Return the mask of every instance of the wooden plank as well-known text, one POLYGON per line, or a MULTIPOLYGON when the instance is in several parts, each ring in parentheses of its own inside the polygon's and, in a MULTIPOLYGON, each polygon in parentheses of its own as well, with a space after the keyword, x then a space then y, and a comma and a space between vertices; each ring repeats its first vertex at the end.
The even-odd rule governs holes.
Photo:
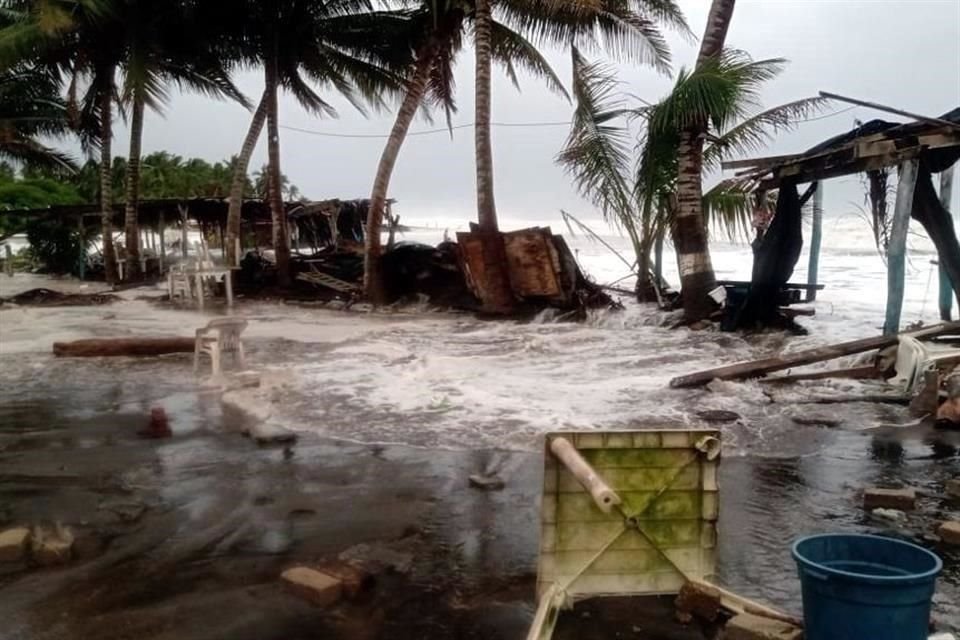
POLYGON ((721 166, 723 170, 728 170, 746 168, 754 168, 771 167, 789 162, 803 157, 803 154, 789 154, 783 155, 771 156, 747 159, 740 159, 721 162, 721 166))
MULTIPOLYGON (((702 386, 715 379, 726 380, 739 380, 762 377, 769 373, 858 353, 884 348, 898 343, 898 335, 885 335, 820 347, 789 354, 723 366, 672 379, 669 384, 673 388, 681 388, 702 386)), ((927 329, 906 333, 915 336, 931 336, 960 330, 960 322, 952 322, 933 326, 927 329)))
POLYGON ((195 339, 191 337, 138 337, 134 338, 103 338, 78 340, 70 342, 54 342, 53 347, 54 355, 60 357, 106 357, 129 356, 155 356, 174 353, 193 353, 195 345, 195 339))
POLYGON ((563 297, 563 293, 558 280, 559 264, 555 264, 556 259, 549 246, 552 241, 552 234, 549 229, 534 228, 504 233, 503 238, 511 287, 516 295, 523 297, 544 297, 548 298, 563 297))
POLYGON ((887 268, 888 280, 887 299, 884 330, 884 335, 893 335, 899 332, 904 293, 906 252, 906 242, 913 205, 914 193, 919 165, 919 159, 910 159, 901 166, 894 212, 887 252, 887 268))

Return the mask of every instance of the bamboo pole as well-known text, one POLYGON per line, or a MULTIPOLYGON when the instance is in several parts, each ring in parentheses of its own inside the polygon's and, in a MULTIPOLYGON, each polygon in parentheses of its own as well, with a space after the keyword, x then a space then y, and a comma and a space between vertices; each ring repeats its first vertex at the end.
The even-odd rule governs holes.
MULTIPOLYGON (((817 285, 819 260, 822 240, 823 206, 823 182, 817 182, 813 198, 813 213, 808 271, 808 285, 817 285)), ((816 300, 817 290, 815 286, 807 287, 806 302, 812 302, 816 300)))
POLYGON ((895 206, 889 241, 887 256, 888 286, 886 312, 884 328, 884 335, 889 336, 899 332, 904 293, 906 250, 906 242, 912 208, 919 161, 915 158, 904 162, 901 166, 895 206))
MULTIPOLYGON (((942 261, 940 261, 939 274, 939 306, 940 318, 948 322, 951 318, 954 294, 950 278, 942 261)), ((956 165, 946 169, 941 173, 939 198, 942 205, 949 215, 953 189, 953 184, 956 165)), ((960 210, 953 212, 955 232, 960 232, 960 210)))

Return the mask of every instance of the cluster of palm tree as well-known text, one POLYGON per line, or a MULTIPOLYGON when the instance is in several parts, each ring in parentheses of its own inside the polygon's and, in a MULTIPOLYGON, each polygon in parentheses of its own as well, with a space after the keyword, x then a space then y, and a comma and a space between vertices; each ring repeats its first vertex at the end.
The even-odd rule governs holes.
MULTIPOLYGON (((12 113, 0 112, 0 154, 22 162, 54 162, 70 168, 70 161, 36 141, 37 135, 77 131, 85 149, 99 151, 104 253, 108 280, 115 280, 111 227, 112 221, 111 156, 114 113, 129 119, 131 133, 125 187, 127 253, 138 256, 137 204, 140 191, 140 150, 145 109, 163 110, 171 87, 185 88, 250 106, 252 121, 233 165, 226 243, 227 261, 234 262, 243 193, 251 188, 247 174, 252 151, 267 127, 268 162, 260 177, 274 217, 274 241, 280 285, 290 284, 289 253, 280 163, 278 93, 283 89, 317 117, 336 116, 326 94, 338 93, 364 114, 397 105, 395 119, 374 176, 367 224, 365 288, 374 302, 382 298, 381 228, 391 175, 410 125, 420 110, 441 109, 449 123, 457 107, 453 71, 459 56, 471 40, 475 54, 475 131, 478 228, 485 238, 495 238, 498 231, 490 134, 491 68, 495 62, 519 88, 518 71, 527 71, 561 96, 570 96, 541 51, 543 47, 570 48, 574 61, 575 126, 560 162, 571 171, 579 188, 625 227, 637 248, 638 260, 649 264, 650 245, 669 227, 673 232, 689 314, 702 315, 704 293, 712 287, 700 177, 703 165, 723 150, 755 144, 762 126, 777 125, 811 107, 808 101, 770 111, 737 126, 759 83, 779 70, 780 60, 755 62, 722 51, 735 0, 714 0, 696 68, 680 74, 671 96, 655 105, 625 110, 605 104, 613 85, 602 66, 588 63, 582 52, 603 53, 618 60, 670 71, 670 54, 661 29, 690 32, 674 0, 379 0, 235 0, 229 13, 213 0, 9 0, 0 15, 0 93, 32 87, 26 101, 44 105, 35 118, 16 119, 25 106, 10 102, 12 113), (611 121, 628 115, 644 118, 645 136, 635 167, 630 167, 623 129, 611 121), (241 69, 262 69, 264 92, 253 104, 233 85, 232 74, 241 69)), ((493 310, 509 307, 509 290, 503 266, 490 263, 487 306, 493 310)), ((723 203, 726 210, 742 208, 728 193, 714 193, 706 203, 723 203)))

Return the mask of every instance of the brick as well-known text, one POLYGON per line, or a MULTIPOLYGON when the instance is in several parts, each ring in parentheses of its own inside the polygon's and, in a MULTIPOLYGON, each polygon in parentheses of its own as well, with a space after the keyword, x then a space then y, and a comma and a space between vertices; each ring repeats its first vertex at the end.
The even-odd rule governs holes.
POLYGON ((869 488, 864 491, 864 508, 871 511, 876 508, 895 509, 905 511, 915 509, 916 493, 914 489, 893 489, 869 488))
POLYGON ((338 579, 316 570, 305 567, 295 567, 282 572, 281 578, 292 593, 318 606, 324 607, 334 604, 340 599, 342 592, 342 583, 338 579))
POLYGON ((801 629, 788 623, 746 613, 741 613, 732 618, 726 625, 724 636, 724 640, 802 640, 803 634, 801 629))
POLYGON ((0 532, 0 562, 19 562, 25 555, 27 550, 30 534, 29 528, 24 527, 17 527, 0 532))
POLYGON ((691 614, 696 617, 710 622, 716 621, 721 611, 721 596, 718 590, 707 585, 695 585, 691 583, 685 583, 681 589, 675 601, 675 606, 678 612, 691 614))
POLYGON ((960 521, 948 521, 940 525, 937 532, 943 542, 952 545, 960 545, 960 521))

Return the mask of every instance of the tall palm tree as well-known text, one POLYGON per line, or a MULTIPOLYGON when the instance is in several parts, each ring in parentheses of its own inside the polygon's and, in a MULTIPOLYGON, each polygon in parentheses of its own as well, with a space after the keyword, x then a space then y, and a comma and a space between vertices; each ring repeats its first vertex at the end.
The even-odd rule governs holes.
MULTIPOLYGON (((676 225, 678 214, 676 193, 679 186, 679 149, 683 128, 691 121, 705 120, 714 126, 707 131, 709 142, 704 151, 704 165, 708 171, 719 171, 721 158, 759 150, 779 131, 788 130, 799 120, 819 110, 826 102, 820 98, 802 99, 758 112, 759 87, 782 71, 785 61, 778 59, 754 61, 741 52, 730 51, 708 61, 693 71, 681 70, 671 92, 655 104, 630 108, 620 94, 613 70, 597 63, 589 63, 575 48, 573 56, 574 92, 577 104, 570 135, 557 160, 571 176, 578 191, 596 205, 607 220, 626 231, 636 254, 637 294, 641 301, 657 299, 656 283, 651 280, 651 251, 658 237, 676 225), (628 120, 639 118, 643 127, 638 145, 631 145, 628 120), (632 157, 631 148, 638 150, 632 157)), ((730 234, 747 233, 754 204, 749 184, 725 179, 700 196, 705 230, 716 224, 724 225, 730 234)))
POLYGON ((56 78, 41 70, 24 65, 18 65, 0 72, 0 159, 25 166, 33 166, 73 172, 77 167, 69 156, 45 145, 38 139, 42 136, 64 136, 69 130, 65 103, 60 94, 60 84, 56 78))
POLYGON ((145 106, 160 114, 168 99, 167 85, 173 84, 218 98, 228 97, 247 105, 246 100, 232 82, 227 68, 205 32, 192 4, 174 1, 157 5, 149 0, 126 0, 115 16, 116 28, 124 33, 126 46, 122 69, 124 78, 122 100, 130 106, 130 147, 126 173, 125 230, 129 279, 136 280, 140 275, 140 238, 138 216, 140 161, 145 106))
MULTIPOLYGON (((676 221, 672 228, 674 244, 678 254, 684 310, 687 321, 693 321, 704 318, 713 310, 713 304, 708 295, 715 286, 715 277, 710 258, 707 235, 702 208, 702 181, 704 136, 707 129, 707 120, 698 117, 680 131, 678 150, 677 210, 676 221)), ((735 0, 713 0, 711 6, 697 61, 697 69, 721 54, 735 7, 735 0)))
MULTIPOLYGON (((370 0, 282 0, 267 2, 252 0, 234 32, 239 35, 237 50, 247 66, 262 65, 264 70, 265 90, 257 107, 234 170, 228 217, 227 242, 228 261, 236 261, 235 248, 239 232, 243 189, 250 157, 264 125, 268 126, 268 148, 270 183, 280 184, 279 121, 277 95, 280 89, 290 92, 306 110, 319 116, 336 116, 336 110, 318 94, 314 88, 333 88, 364 114, 368 105, 378 109, 384 105, 383 94, 398 91, 400 80, 380 63, 381 56, 389 53, 383 35, 401 15, 395 12, 373 12, 370 0)), ((283 286, 290 285, 289 250, 281 189, 270 188, 268 192, 274 224, 275 250, 279 283, 283 286)))
POLYGON ((489 141, 489 67, 493 61, 502 66, 514 84, 519 88, 516 72, 519 67, 544 80, 550 89, 566 97, 566 90, 536 46, 549 44, 563 46, 578 42, 588 47, 604 49, 623 59, 653 64, 662 70, 669 67, 669 50, 658 29, 660 24, 687 31, 687 26, 674 0, 500 0, 491 6, 490 0, 423 0, 411 14, 408 42, 414 54, 407 73, 406 93, 381 157, 373 187, 367 221, 366 244, 365 287, 368 297, 377 302, 384 298, 380 267, 382 222, 390 178, 402 145, 416 112, 426 101, 444 107, 448 117, 455 108, 453 93, 453 65, 462 47, 464 33, 471 25, 478 50, 477 79, 481 86, 476 112, 477 148, 485 159, 478 163, 478 205, 483 201, 483 212, 479 220, 484 228, 497 230, 492 181, 492 154, 489 141))

